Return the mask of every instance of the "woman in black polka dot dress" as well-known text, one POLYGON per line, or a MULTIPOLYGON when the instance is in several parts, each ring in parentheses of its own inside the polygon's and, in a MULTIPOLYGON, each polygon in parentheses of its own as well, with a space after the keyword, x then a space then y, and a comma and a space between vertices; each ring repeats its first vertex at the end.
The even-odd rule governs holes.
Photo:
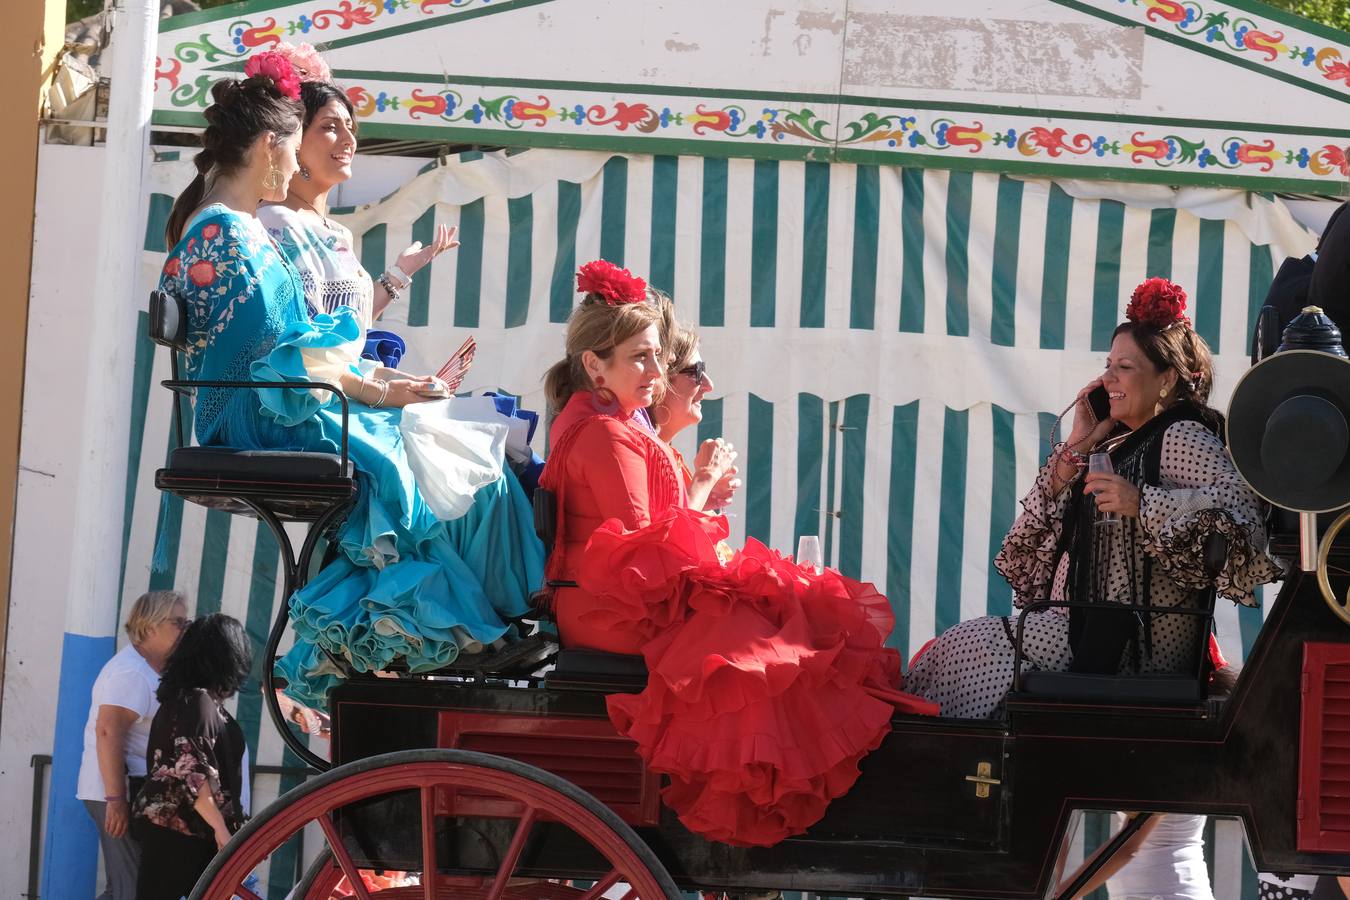
MULTIPOLYGON (((1140 284, 1127 309, 1127 321, 1116 328, 1105 372, 1078 392, 1071 435, 1051 453, 993 563, 1012 585, 1018 608, 1042 599, 1138 604, 1160 609, 1207 604, 1211 592, 1246 605, 1255 605, 1254 587, 1280 578, 1279 568, 1267 554, 1261 503, 1237 474, 1220 438, 1222 417, 1207 405, 1212 379, 1211 354, 1184 314, 1185 292, 1159 277, 1140 284), (1215 532, 1226 538, 1226 552, 1215 577, 1206 573, 1205 547, 1215 532), (1110 417, 1098 423, 1086 398, 1099 385, 1110 394, 1110 417), (1115 474, 1086 473, 1087 454, 1109 452, 1115 474)), ((1193 671, 1202 636, 1199 618, 1157 613, 1052 608, 1026 614, 1023 663, 1026 669, 1171 673, 1193 671)), ((905 679, 905 689, 940 704, 943 715, 978 719, 991 716, 1012 683, 1016 618, 987 617, 957 623, 922 652, 905 679)))

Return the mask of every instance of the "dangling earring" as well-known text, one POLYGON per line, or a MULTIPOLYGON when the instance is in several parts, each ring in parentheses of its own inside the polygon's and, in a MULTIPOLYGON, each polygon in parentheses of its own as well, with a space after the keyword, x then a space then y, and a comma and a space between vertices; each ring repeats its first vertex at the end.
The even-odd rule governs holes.
POLYGON ((653 423, 659 428, 663 427, 668 423, 671 416, 670 410, 664 406, 656 406, 652 414, 653 423))
POLYGON ((1165 408, 1164 401, 1168 395, 1168 391, 1165 387, 1159 390, 1159 402, 1155 403, 1154 415, 1160 414, 1165 408))
POLYGON ((303 180, 307 181, 311 181, 311 174, 307 167, 300 165, 298 171, 303 180))
POLYGON ((272 163, 261 184, 268 193, 274 193, 280 190, 284 185, 284 179, 281 170, 272 163))
POLYGON ((605 387, 605 379, 598 375, 593 379, 594 389, 592 393, 592 404, 596 411, 606 414, 612 414, 618 411, 619 407, 616 396, 613 391, 605 387))

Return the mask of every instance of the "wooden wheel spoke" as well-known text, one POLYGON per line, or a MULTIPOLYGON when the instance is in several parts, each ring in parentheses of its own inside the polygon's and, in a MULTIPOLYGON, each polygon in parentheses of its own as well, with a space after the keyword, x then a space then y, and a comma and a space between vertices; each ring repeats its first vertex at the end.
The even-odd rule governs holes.
POLYGON ((317 817, 317 821, 326 837, 330 850, 346 878, 355 896, 360 900, 370 900, 369 894, 355 864, 342 841, 330 814, 324 814, 317 817))
POLYGON ((242 900, 261 900, 263 899, 240 883, 235 889, 236 896, 242 898, 242 900))
POLYGON ((639 900, 639 895, 636 888, 630 887, 628 891, 623 896, 622 900, 639 900))
POLYGON ((422 855, 423 867, 421 878, 424 900, 435 900, 437 871, 435 837, 434 792, 431 787, 423 787, 420 792, 421 810, 422 855))
POLYGON ((537 817, 537 809, 528 808, 520 820, 509 845, 503 856, 486 900, 500 900, 507 886, 508 881, 518 862, 537 817))
POLYGON ((618 870, 612 870, 600 880, 579 899, 581 900, 596 900, 619 881, 621 876, 618 870))

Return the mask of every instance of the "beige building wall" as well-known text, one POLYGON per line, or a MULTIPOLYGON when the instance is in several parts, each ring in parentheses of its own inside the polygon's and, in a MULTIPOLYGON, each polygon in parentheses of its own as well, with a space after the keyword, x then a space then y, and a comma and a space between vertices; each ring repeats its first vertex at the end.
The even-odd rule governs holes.
POLYGON ((0 605, 0 674, 4 669, 4 650, 9 608, 25 357, 23 350, 27 328, 39 132, 43 98, 64 38, 65 0, 21 0, 6 6, 6 25, 0 32, 0 83, 5 84, 14 104, 7 107, 6 127, 0 130, 0 197, 4 197, 4 214, 0 221, 0 329, 10 350, 0 356, 0 605))

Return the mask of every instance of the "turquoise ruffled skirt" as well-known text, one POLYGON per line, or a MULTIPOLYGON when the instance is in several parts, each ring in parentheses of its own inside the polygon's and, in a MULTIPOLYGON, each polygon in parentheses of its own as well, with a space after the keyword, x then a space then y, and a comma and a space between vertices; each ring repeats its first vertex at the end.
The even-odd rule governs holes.
MULTIPOLYGON (((449 522, 439 520, 422 499, 410 470, 399 429, 401 409, 371 407, 350 401, 349 454, 358 472, 358 499, 337 533, 338 556, 290 598, 289 606, 296 642, 277 664, 277 673, 288 681, 287 694, 308 706, 322 707, 340 675, 322 650, 344 660, 357 672, 375 671, 402 659, 411 671, 428 671, 448 665, 462 652, 475 652, 504 635, 508 620, 526 614, 531 593, 543 583, 544 551, 534 532, 531 507, 513 474, 506 467, 496 481, 478 489, 467 514, 449 522)), ((240 448, 338 452, 342 417, 337 403, 303 389, 264 389, 238 392, 227 403, 212 443, 240 448)), ((275 380, 309 379, 300 351, 342 346, 364 336, 351 310, 341 307, 332 314, 294 323, 280 335, 273 351, 251 365, 252 378, 275 380)))

